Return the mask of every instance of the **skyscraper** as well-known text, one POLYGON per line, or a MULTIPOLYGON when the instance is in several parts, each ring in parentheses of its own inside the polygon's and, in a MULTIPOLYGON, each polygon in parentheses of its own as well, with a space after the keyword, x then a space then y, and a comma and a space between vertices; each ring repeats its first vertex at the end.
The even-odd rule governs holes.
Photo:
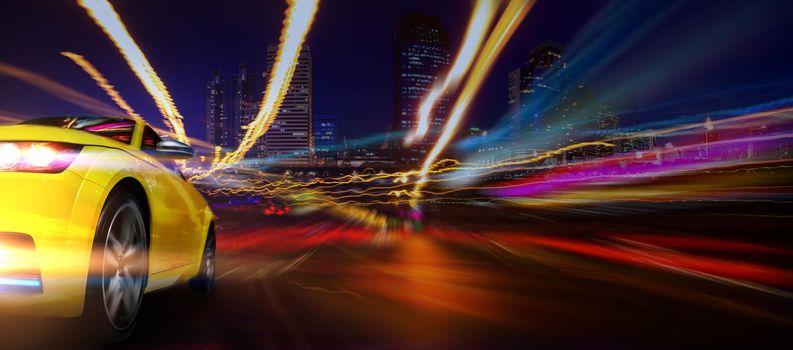
POLYGON ((207 82, 206 91, 206 133, 207 141, 213 145, 228 148, 233 147, 233 127, 229 115, 225 83, 219 70, 213 71, 211 80, 207 82))
POLYGON ((391 146, 397 160, 407 163, 417 163, 422 161, 429 148, 437 137, 437 131, 445 122, 449 102, 446 96, 441 97, 433 111, 430 125, 431 129, 425 140, 417 140, 409 147, 402 146, 402 140, 407 132, 415 127, 420 103, 438 81, 447 71, 450 64, 450 52, 447 30, 437 18, 417 15, 409 15, 401 19, 395 30, 394 39, 394 109, 391 130, 391 146))
POLYGON ((315 118, 313 126, 314 128, 314 140, 316 161, 328 165, 335 164, 338 155, 337 142, 338 120, 336 115, 326 114, 318 114, 315 118))
MULTIPOLYGON (((597 139, 602 140, 607 139, 615 135, 619 129, 619 117, 610 106, 605 105, 601 105, 596 117, 596 135, 597 139)), ((602 157, 611 155, 620 150, 614 147, 596 146, 595 149, 595 156, 602 157)))
MULTIPOLYGON (((235 147, 239 145, 245 133, 245 129, 258 112, 261 96, 261 91, 257 85, 257 75, 247 71, 247 64, 239 64, 238 73, 234 75, 233 84, 233 93, 229 102, 231 114, 231 120, 233 124, 234 132, 233 134, 235 147)), ((254 152, 249 152, 246 157, 254 157, 258 155, 254 152)))
POLYGON ((547 113, 548 109, 552 107, 563 88, 563 71, 566 65, 562 59, 562 46, 551 42, 546 42, 534 48, 530 53, 528 61, 522 66, 508 73, 508 109, 511 120, 511 132, 513 137, 520 138, 524 136, 529 132, 547 129, 550 125, 542 120, 542 115, 547 113))
MULTIPOLYGON (((312 68, 310 51, 308 46, 303 46, 289 87, 272 125, 264 136, 258 151, 259 157, 269 159, 285 165, 309 165, 313 160, 313 153, 314 149, 312 133, 312 68)), ((269 45, 267 52, 267 63, 263 79, 266 85, 277 54, 277 45, 269 45)))

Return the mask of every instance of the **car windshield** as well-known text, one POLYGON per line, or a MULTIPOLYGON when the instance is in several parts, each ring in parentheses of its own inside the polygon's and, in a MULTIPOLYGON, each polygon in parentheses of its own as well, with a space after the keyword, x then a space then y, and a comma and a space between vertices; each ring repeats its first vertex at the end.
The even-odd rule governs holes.
POLYGON ((66 116, 62 117, 51 117, 37 118, 25 121, 19 124, 43 125, 82 130, 129 144, 131 141, 135 125, 135 121, 127 119, 108 117, 78 116, 66 116))

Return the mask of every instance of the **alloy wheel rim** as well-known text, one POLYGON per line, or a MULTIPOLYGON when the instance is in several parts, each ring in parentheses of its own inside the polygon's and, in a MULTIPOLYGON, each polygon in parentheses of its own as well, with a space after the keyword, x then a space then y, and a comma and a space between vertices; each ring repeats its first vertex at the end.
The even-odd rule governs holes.
POLYGON ((143 293, 146 271, 146 241, 142 217, 136 207, 129 203, 121 206, 114 215, 108 228, 103 260, 102 281, 102 287, 104 306, 107 317, 113 327, 120 330, 126 329, 132 324, 139 309, 143 293))

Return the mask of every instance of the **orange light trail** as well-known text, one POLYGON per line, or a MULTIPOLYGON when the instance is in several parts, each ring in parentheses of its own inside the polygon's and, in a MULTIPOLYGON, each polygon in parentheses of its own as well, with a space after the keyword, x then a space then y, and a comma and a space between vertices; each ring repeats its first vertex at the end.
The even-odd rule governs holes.
POLYGON ((189 144, 189 140, 186 135, 181 115, 176 107, 170 94, 164 84, 151 65, 140 48, 135 42, 127 30, 120 17, 109 2, 105 0, 78 0, 79 5, 83 7, 114 43, 124 57, 130 67, 153 99, 160 112, 165 118, 166 123, 171 129, 178 140, 189 144))
POLYGON ((419 194, 422 186, 426 183, 429 172, 436 160, 451 141, 457 130, 467 109, 501 51, 514 32, 533 6, 536 1, 513 0, 508 3, 507 7, 488 38, 482 51, 479 55, 462 91, 455 104, 440 137, 428 155, 419 174, 420 178, 416 183, 414 193, 419 194))
POLYGON ((127 112, 127 115, 134 118, 138 118, 139 116, 123 98, 120 94, 94 66, 82 56, 78 54, 70 52, 61 52, 62 55, 70 59, 81 68, 96 82, 99 87, 103 89, 110 98, 122 109, 127 112))
POLYGON ((431 113, 439 98, 449 90, 455 88, 470 68, 494 17, 499 1, 483 0, 479 0, 476 4, 471 16, 466 33, 463 40, 463 46, 458 53, 450 70, 440 86, 436 86, 420 105, 418 123, 414 134, 407 135, 405 140, 406 144, 410 144, 416 138, 420 139, 424 138, 429 128, 431 113))
POLYGON ((212 164, 209 170, 202 174, 195 176, 191 180, 201 179, 228 165, 242 160, 247 152, 255 145, 256 141, 268 131, 276 116, 279 108, 289 88, 302 46, 314 20, 320 0, 289 0, 278 50, 259 112, 252 122, 248 126, 245 134, 238 148, 225 156, 217 163, 212 164))

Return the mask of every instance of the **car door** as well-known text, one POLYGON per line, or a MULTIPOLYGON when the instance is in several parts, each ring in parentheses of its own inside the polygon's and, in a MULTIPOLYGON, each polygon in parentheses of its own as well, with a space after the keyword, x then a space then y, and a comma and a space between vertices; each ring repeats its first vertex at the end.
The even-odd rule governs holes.
POLYGON ((159 138, 154 130, 146 126, 143 133, 143 141, 141 147, 143 151, 143 171, 149 185, 150 193, 151 220, 150 269, 152 273, 162 272, 197 262, 195 256, 196 226, 200 227, 196 204, 192 194, 185 187, 186 182, 182 177, 173 161, 156 159, 153 155, 159 138))

